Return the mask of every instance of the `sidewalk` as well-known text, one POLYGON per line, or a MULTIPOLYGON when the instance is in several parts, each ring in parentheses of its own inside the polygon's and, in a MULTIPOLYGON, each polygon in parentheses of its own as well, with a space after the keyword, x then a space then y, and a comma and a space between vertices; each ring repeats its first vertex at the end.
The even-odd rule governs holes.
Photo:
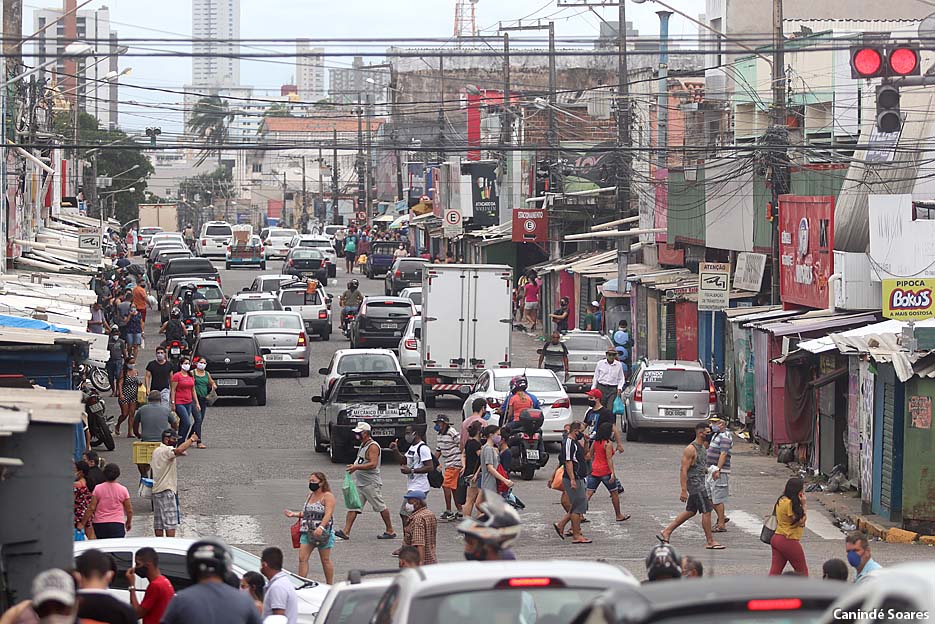
POLYGON ((848 523, 869 536, 891 543, 910 543, 918 541, 923 544, 935 546, 935 535, 923 535, 900 528, 897 523, 875 514, 864 514, 862 502, 855 490, 846 492, 823 493, 818 501, 837 519, 848 523))

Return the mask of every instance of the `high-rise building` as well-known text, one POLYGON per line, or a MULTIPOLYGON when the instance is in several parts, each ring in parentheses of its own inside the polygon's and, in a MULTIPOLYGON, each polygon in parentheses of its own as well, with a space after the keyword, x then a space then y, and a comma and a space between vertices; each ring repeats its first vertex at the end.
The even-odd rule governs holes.
POLYGON ((376 67, 364 65, 362 57, 356 56, 353 60, 351 68, 329 69, 329 76, 330 83, 329 94, 332 101, 338 103, 368 102, 375 105, 384 105, 387 100, 387 90, 389 86, 391 77, 389 68, 385 65, 376 67))
POLYGON ((192 0, 193 55, 192 60, 192 85, 197 86, 236 86, 240 84, 240 62, 236 57, 239 53, 240 21, 240 0, 192 0))
POLYGON ((299 99, 306 102, 316 102, 326 97, 326 91, 324 65, 324 48, 316 47, 311 47, 308 41, 299 39, 296 44, 296 83, 299 99))
POLYGON ((42 32, 32 40, 36 56, 36 65, 40 65, 57 56, 57 64, 47 70, 46 78, 54 80, 68 102, 77 102, 79 110, 89 113, 98 119, 102 128, 115 129, 118 125, 118 88, 116 80, 110 80, 119 74, 118 63, 119 49, 116 32, 111 30, 109 10, 105 5, 96 10, 81 10, 74 14, 76 25, 75 40, 90 42, 97 51, 97 55, 70 61, 64 57, 64 49, 68 42, 65 19, 46 29, 47 25, 62 18, 64 11, 60 9, 37 9, 34 14, 34 32, 42 32), (72 65, 77 69, 71 70, 72 65))

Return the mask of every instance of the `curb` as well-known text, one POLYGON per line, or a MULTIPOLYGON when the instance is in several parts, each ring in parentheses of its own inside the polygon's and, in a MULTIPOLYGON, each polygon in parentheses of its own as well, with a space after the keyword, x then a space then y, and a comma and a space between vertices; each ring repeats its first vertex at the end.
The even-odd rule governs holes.
MULTIPOLYGON (((844 513, 844 517, 869 537, 877 538, 888 543, 899 543, 906 544, 917 543, 930 546, 935 546, 935 535, 925 535, 895 527, 886 527, 861 515, 844 513)), ((831 508, 832 513, 837 514, 838 510, 831 508)))

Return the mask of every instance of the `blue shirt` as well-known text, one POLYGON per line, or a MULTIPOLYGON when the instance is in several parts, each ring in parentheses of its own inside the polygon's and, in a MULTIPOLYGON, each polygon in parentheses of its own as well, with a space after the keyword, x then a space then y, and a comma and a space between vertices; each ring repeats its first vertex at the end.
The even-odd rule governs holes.
POLYGON ((870 573, 882 568, 882 566, 876 562, 871 558, 866 563, 861 571, 857 573, 854 583, 858 583, 865 579, 870 573))

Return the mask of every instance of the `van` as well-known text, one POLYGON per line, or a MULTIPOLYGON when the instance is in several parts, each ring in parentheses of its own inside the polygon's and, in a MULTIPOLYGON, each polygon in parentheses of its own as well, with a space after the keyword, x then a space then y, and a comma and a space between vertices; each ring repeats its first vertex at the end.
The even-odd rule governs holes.
POLYGON ((222 221, 209 221, 202 225, 201 232, 196 243, 196 250, 199 256, 205 257, 210 255, 225 256, 227 252, 227 248, 233 236, 233 231, 232 227, 229 223, 222 221))

